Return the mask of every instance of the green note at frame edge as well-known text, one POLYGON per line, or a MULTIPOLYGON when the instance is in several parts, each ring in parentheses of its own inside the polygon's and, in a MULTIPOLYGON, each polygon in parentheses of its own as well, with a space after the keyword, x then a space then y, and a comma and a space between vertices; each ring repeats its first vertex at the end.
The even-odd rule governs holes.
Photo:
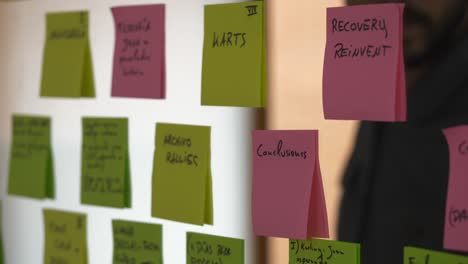
POLYGON ((128 135, 128 118, 96 118, 86 117, 82 119, 82 149, 81 190, 81 200, 83 204, 106 206, 118 208, 129 208, 131 203, 130 165, 129 158, 128 135))
POLYGON ((88 264, 87 243, 87 218, 85 214, 69 212, 51 209, 44 209, 43 212, 45 236, 44 251, 44 263, 56 263, 79 264, 88 264))
POLYGON ((317 263, 340 264, 360 264, 360 245, 355 243, 351 243, 338 241, 318 239, 313 239, 309 240, 290 240, 289 245, 289 264, 317 263))
POLYGON ((404 264, 468 264, 468 256, 461 256, 454 254, 442 252, 433 251, 433 250, 422 249, 414 247, 404 247, 404 264))
POLYGON ((146 263, 163 264, 162 225, 118 220, 112 220, 114 244, 113 263, 117 264, 122 263, 126 263, 130 259, 134 261, 130 263, 146 263))
POLYGON ((186 239, 186 263, 212 263, 235 264, 243 264, 245 260, 244 251, 244 240, 240 239, 225 237, 204 234, 191 232, 187 232, 186 239))
POLYGON ((2 202, 0 199, 0 264, 3 264, 4 262, 4 256, 3 239, 3 228, 2 217, 3 213, 2 208, 2 202))
POLYGON ((16 195, 39 199, 54 198, 55 194, 54 181, 54 171, 51 142, 51 121, 49 117, 20 115, 12 115, 12 140, 10 152, 8 192, 11 195, 16 195))
POLYGON ((198 225, 213 224, 213 208, 210 143, 210 134, 211 128, 207 126, 200 126, 157 123, 156 127, 155 150, 153 165, 152 202, 152 216, 165 219, 198 225))
POLYGON ((205 6, 203 63, 202 68, 202 105, 231 106, 262 107, 266 106, 266 47, 264 5, 263 1, 253 1, 249 2, 209 5, 205 6))
POLYGON ((48 97, 68 97, 72 98, 87 97, 95 97, 93 71, 90 46, 89 42, 88 15, 88 11, 78 11, 76 12, 48 13, 46 17, 46 41, 45 45, 42 69, 41 96, 48 97))

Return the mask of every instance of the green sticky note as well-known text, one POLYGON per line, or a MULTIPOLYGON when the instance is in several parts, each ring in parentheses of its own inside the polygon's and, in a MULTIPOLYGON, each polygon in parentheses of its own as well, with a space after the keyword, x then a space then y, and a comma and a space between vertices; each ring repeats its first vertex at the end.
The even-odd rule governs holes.
POLYGON ((468 264, 468 257, 464 256, 461 256, 453 254, 446 253, 423 249, 412 247, 404 247, 404 264, 468 264))
POLYGON ((125 118, 82 118, 82 135, 83 139, 82 144, 81 202, 85 204, 105 206, 120 208, 127 208, 131 206, 130 165, 129 160, 128 137, 128 120, 125 118))
POLYGON ((50 118, 37 116, 13 115, 12 120, 12 139, 10 155, 8 193, 12 195, 16 195, 39 199, 54 198, 55 193, 54 188, 54 176, 51 141, 51 123, 50 118))
POLYGON ((210 5, 205 6, 203 65, 202 66, 202 105, 232 106, 264 107, 266 103, 266 46, 264 12, 264 4, 260 1, 210 5))
POLYGON ((88 263, 87 256, 87 230, 86 215, 81 214, 48 209, 44 209, 43 213, 44 217, 45 235, 45 246, 44 263, 50 264, 55 263, 80 264, 84 264, 88 263))
POLYGON ((2 228, 3 230, 2 219, 2 204, 0 200, 0 264, 3 264, 4 262, 4 256, 3 239, 3 235, 2 228))
POLYGON ((290 240, 289 253, 289 264, 317 263, 338 264, 360 264, 360 245, 358 244, 338 241, 317 239, 312 239, 310 240, 290 240))
POLYGON ((210 144, 210 127, 204 126, 179 125, 173 124, 160 124, 156 124, 155 152, 153 166, 152 207, 152 216, 177 221, 199 225, 208 224, 213 224, 212 183, 211 177, 210 144))
POLYGON ((46 27, 47 27, 42 70, 41 96, 56 97, 69 97, 73 98, 84 97, 95 97, 93 71, 89 39, 88 20, 88 12, 84 11, 76 12, 48 13, 46 19, 46 27))
POLYGON ((232 238, 217 236, 196 233, 188 232, 187 235, 187 243, 186 248, 187 252, 186 261, 187 264, 198 263, 212 263, 235 264, 244 264, 244 240, 232 238))
POLYGON ((141 223, 117 220, 113 220, 112 224, 113 228, 114 245, 113 262, 115 264, 125 263, 152 264, 163 264, 162 249, 162 225, 154 224, 141 223))

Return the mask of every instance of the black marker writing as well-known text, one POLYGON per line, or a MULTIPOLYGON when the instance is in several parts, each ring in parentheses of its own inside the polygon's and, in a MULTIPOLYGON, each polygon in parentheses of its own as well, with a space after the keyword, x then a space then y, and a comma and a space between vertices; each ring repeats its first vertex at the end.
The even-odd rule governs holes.
POLYGON ((388 31, 385 19, 370 18, 359 21, 351 21, 341 20, 334 18, 332 21, 332 33, 341 32, 350 32, 373 31, 381 31, 384 33, 384 37, 387 38, 388 36, 388 31))
POLYGON ((467 155, 468 153, 468 142, 466 141, 462 141, 458 147, 459 153, 462 155, 467 155))
POLYGON ((266 157, 271 156, 275 157, 288 158, 300 158, 307 159, 307 151, 298 151, 290 149, 283 150, 283 140, 279 140, 277 144, 276 149, 270 150, 265 150, 263 144, 260 144, 257 148, 256 152, 258 157, 266 157))
POLYGON ((236 32, 224 32, 217 34, 219 33, 214 32, 213 35, 213 39, 212 46, 213 48, 222 47, 234 47, 243 48, 246 44, 247 40, 246 36, 248 35, 246 33, 236 32))
POLYGON ((387 50, 391 49, 392 47, 388 45, 376 45, 378 46, 371 45, 367 45, 358 47, 354 47, 350 44, 347 48, 343 43, 337 43, 335 46, 335 51, 334 58, 336 59, 347 58, 368 57, 366 58, 385 57, 387 54, 387 50))
POLYGON ((248 12, 248 16, 252 16, 257 14, 257 7, 259 6, 255 5, 248 5, 250 6, 246 6, 246 8, 248 12))
POLYGON ((451 227, 455 228, 457 224, 464 223, 468 223, 468 214, 466 209, 456 209, 452 207, 450 208, 449 217, 449 223, 451 227))

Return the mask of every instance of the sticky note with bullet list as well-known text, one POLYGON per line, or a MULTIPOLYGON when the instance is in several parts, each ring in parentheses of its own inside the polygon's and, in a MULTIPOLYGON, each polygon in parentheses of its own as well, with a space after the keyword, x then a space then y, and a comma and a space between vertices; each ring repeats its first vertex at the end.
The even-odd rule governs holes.
POLYGON ((54 198, 55 194, 54 181, 54 168, 52 155, 51 136, 51 122, 50 117, 23 115, 12 115, 12 133, 13 139, 11 144, 9 168, 8 194, 15 195, 38 199, 54 198))
POLYGON ((128 134, 128 120, 125 118, 96 118, 86 117, 82 119, 82 134, 83 138, 82 147, 81 170, 81 200, 83 204, 106 206, 120 208, 127 208, 131 206, 130 162, 129 159, 128 134))
POLYGON ((112 93, 112 97, 156 98, 165 98, 165 4, 152 4, 150 5, 140 5, 112 7, 112 13, 114 18, 116 35, 113 68, 112 93))
POLYGON ((163 263, 162 236, 162 225, 145 223, 141 223, 121 220, 113 220, 112 223, 114 244, 113 263, 117 264, 122 263, 143 263, 161 264, 163 263))
POLYGON ((43 211, 45 234, 45 246, 44 263, 57 263, 80 264, 84 264, 88 263, 87 238, 87 224, 86 215, 84 214, 48 209, 44 209, 43 211))
POLYGON ((337 241, 331 240, 314 239, 310 240, 290 240, 289 245, 289 264, 317 263, 338 264, 360 264, 360 244, 337 241))
POLYGON ((244 264, 244 240, 240 239, 225 237, 189 232, 186 235, 187 242, 186 249, 187 254, 186 259, 186 263, 212 263, 235 264, 244 264))
POLYGON ((444 249, 453 250, 468 252, 468 204, 466 191, 468 187, 468 179, 467 175, 468 167, 468 126, 461 126, 448 128, 443 131, 447 141, 449 149, 449 178, 446 205, 444 240, 444 249))
POLYGON ((165 219, 199 225, 209 224, 213 225, 213 206, 212 187, 210 138, 211 128, 207 126, 201 126, 157 123, 156 127, 155 148, 153 171, 152 208, 152 216, 165 219))
POLYGON ((299 239, 307 239, 313 237, 328 238, 329 234, 327 212, 319 161, 318 144, 318 130, 269 130, 262 131, 258 130, 252 132, 253 181, 252 186, 252 217, 254 233, 259 236, 280 237, 299 239))
POLYGON ((403 4, 389 4, 378 4, 328 8, 326 24, 327 28, 327 36, 323 74, 323 106, 326 119, 388 121, 406 121, 406 86, 403 53, 403 4))
POLYGON ((464 256, 460 256, 455 254, 451 254, 443 252, 439 252, 431 250, 424 249, 412 247, 404 247, 404 264, 468 264, 468 257, 464 256))
POLYGON ((48 13, 46 19, 46 40, 45 44, 42 71, 41 96, 48 97, 68 97, 72 98, 87 97, 95 97, 93 70, 90 46, 89 42, 88 15, 87 11, 48 13))
POLYGON ((264 107, 266 103, 266 48, 264 5, 262 1, 252 1, 248 2, 210 5, 205 6, 203 62, 202 67, 202 105, 231 106, 264 107))

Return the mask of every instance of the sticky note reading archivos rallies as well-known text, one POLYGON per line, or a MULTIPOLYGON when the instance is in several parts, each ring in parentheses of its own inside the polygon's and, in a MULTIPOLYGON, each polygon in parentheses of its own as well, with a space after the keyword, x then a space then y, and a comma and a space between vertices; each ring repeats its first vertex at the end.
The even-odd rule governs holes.
POLYGON ((305 239, 313 237, 319 237, 328 238, 329 234, 327 213, 318 155, 318 130, 292 130, 284 131, 253 131, 252 136, 253 165, 252 216, 254 233, 261 236, 281 237, 297 239, 305 239))
POLYGON ((9 174, 8 193, 12 195, 16 195, 39 199, 54 198, 55 193, 54 188, 54 173, 51 142, 51 120, 47 117, 19 115, 12 116, 12 132, 13 140, 11 146, 9 168, 9 174))
POLYGON ((455 254, 451 254, 429 250, 412 247, 404 247, 404 264, 468 264, 468 257, 464 256, 460 256, 455 254))
POLYGON ((206 126, 200 126, 169 124, 158 123, 156 127, 155 152, 153 170, 152 209, 152 216, 177 221, 199 225, 208 224, 213 224, 213 213, 212 186, 210 152, 210 127, 206 126))
POLYGON ((81 201, 85 204, 107 206, 119 208, 130 207, 131 201, 130 171, 128 141, 128 120, 125 118, 83 118, 82 123, 83 134, 82 151, 81 201))
POLYGON ((162 4, 152 5, 124 6, 112 8, 112 13, 114 17, 116 33, 116 41, 115 45, 112 88, 112 96, 117 97, 160 98, 165 98, 165 5, 162 4))
POLYGON ((138 263, 145 264, 143 263, 161 264, 163 263, 162 250, 162 225, 142 223, 118 220, 113 220, 112 224, 113 228, 114 247, 113 258, 113 264, 128 263, 138 263))
POLYGON ((187 234, 187 241, 186 250, 187 254, 186 263, 201 263, 244 264, 244 240, 232 238, 189 232, 187 234))
POLYGON ((311 240, 290 240, 289 253, 289 264, 319 263, 336 264, 360 264, 360 245, 355 243, 351 243, 329 240, 313 239, 311 240))
POLYGON ((266 62, 264 8, 262 0, 251 2, 209 5, 205 6, 204 37, 202 80, 202 105, 261 107, 265 106, 266 96, 266 62))
POLYGON ((323 75, 323 103, 325 119, 386 121, 406 121, 406 90, 403 54, 403 14, 404 4, 379 4, 374 5, 351 6, 331 8, 327 8, 327 37, 323 75))
POLYGON ((446 206, 444 241, 444 248, 450 250, 463 251, 468 252, 468 198, 467 194, 468 184, 468 125, 445 129, 444 132, 449 148, 449 176, 446 206))
POLYGON ((50 264, 55 263, 80 264, 84 264, 88 263, 87 244, 87 230, 86 215, 82 214, 48 209, 44 209, 43 214, 44 218, 45 236, 45 246, 44 263, 50 264))
POLYGON ((54 97, 70 97, 74 98, 83 97, 95 97, 93 70, 89 40, 88 19, 88 12, 84 11, 76 12, 54 13, 47 14, 46 22, 47 26, 42 72, 41 96, 54 97))

